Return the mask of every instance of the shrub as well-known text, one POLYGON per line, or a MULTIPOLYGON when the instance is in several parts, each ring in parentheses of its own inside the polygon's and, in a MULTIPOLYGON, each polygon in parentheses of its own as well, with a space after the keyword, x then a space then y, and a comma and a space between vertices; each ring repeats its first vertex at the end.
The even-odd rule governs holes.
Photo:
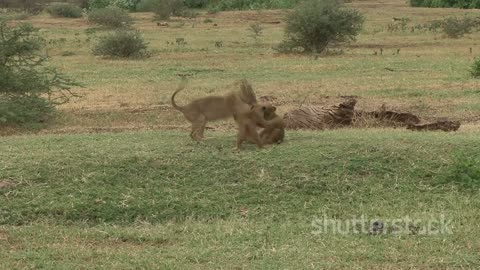
POLYGON ((300 0, 220 0, 210 1, 208 7, 214 7, 219 10, 229 10, 262 9, 274 9, 272 8, 278 9, 293 8, 300 0))
POLYGON ((68 2, 76 5, 82 8, 88 8, 89 4, 89 0, 69 0, 68 2))
POLYGON ((416 7, 424 7, 441 8, 445 7, 462 8, 466 9, 469 8, 480 8, 480 1, 478 0, 410 0, 410 5, 416 7))
POLYGON ((476 78, 480 77, 480 58, 476 58, 474 61, 474 63, 472 65, 471 70, 470 72, 473 77, 476 78))
POLYGON ((92 9, 98 9, 105 8, 111 6, 113 6, 124 9, 127 9, 131 11, 135 11, 140 0, 89 0, 89 8, 92 9))
POLYGON ((27 20, 30 16, 30 14, 26 12, 18 12, 20 13, 16 13, 11 16, 12 19, 15 20, 27 20))
POLYGON ((133 20, 130 16, 127 11, 117 7, 110 7, 106 8, 98 9, 91 10, 88 14, 88 20, 93 23, 108 27, 117 28, 122 27, 126 27, 130 26, 133 22, 133 20))
POLYGON ((141 1, 139 0, 113 0, 112 5, 116 6, 120 8, 127 9, 131 11, 135 11, 136 9, 137 4, 141 1))
POLYGON ((40 13, 43 9, 45 4, 49 0, 0 0, 0 8, 7 8, 11 10, 21 9, 22 10, 31 14, 36 14, 40 13))
POLYGON ((156 13, 156 19, 161 20, 166 20, 170 18, 170 16, 183 16, 190 17, 195 14, 188 11, 183 1, 184 0, 143 0, 138 4, 139 10, 146 11, 150 11, 156 13))
POLYGON ((45 99, 38 96, 15 96, 7 97, 2 95, 0 98, 0 126, 4 125, 34 123, 40 123, 45 121, 54 111, 54 106, 45 99))
POLYGON ((299 5, 294 11, 287 16, 286 37, 282 44, 278 48, 282 51, 287 52, 299 49, 305 52, 321 52, 331 45, 335 45, 339 43, 354 40, 361 29, 363 22, 363 16, 355 10, 342 7, 334 0, 307 0, 299 5))
POLYGON ((463 189, 470 189, 477 190, 480 186, 480 168, 478 165, 480 161, 480 158, 473 158, 469 156, 462 154, 456 154, 454 157, 453 163, 448 167, 446 172, 442 174, 443 176, 439 184, 445 185, 446 184, 453 184, 463 189))
POLYGON ((91 9, 102 9, 108 7, 111 3, 111 1, 109 0, 89 0, 88 5, 90 10, 91 9))
POLYGON ((55 17, 76 18, 82 17, 82 9, 79 7, 73 4, 67 3, 51 3, 46 9, 46 10, 51 16, 55 17))
POLYGON ((466 16, 462 19, 459 19, 455 17, 449 17, 444 20, 442 24, 442 28, 444 32, 448 37, 453 38, 458 38, 463 37, 466 33, 471 33, 472 29, 475 25, 474 26, 475 22, 472 19, 466 16))
POLYGON ((259 22, 254 22, 256 23, 251 23, 249 28, 248 29, 251 33, 249 36, 253 38, 255 42, 257 42, 259 38, 263 35, 263 28, 260 24, 259 22))
POLYGON ((209 2, 209 0, 184 0, 184 3, 186 7, 191 8, 206 8, 208 6, 209 2))
POLYGON ((93 49, 93 54, 99 56, 108 57, 131 58, 140 58, 149 56, 147 49, 147 45, 143 38, 138 30, 133 31, 123 30, 118 30, 112 33, 111 33, 99 38, 97 43, 93 49))
POLYGON ((38 31, 29 24, 22 24, 15 26, 8 25, 5 21, 0 20, 0 60, 0 124, 18 124, 30 122, 39 122, 44 120, 54 110, 54 106, 68 101, 72 94, 69 89, 73 86, 79 86, 74 81, 59 73, 53 68, 49 68, 45 67, 45 62, 47 58, 40 53, 41 49, 45 47, 45 40, 38 35, 38 31))

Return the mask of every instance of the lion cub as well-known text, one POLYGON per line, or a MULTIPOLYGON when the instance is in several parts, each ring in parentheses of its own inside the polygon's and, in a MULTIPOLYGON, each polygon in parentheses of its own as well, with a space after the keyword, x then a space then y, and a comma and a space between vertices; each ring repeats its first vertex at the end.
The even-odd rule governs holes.
POLYGON ((275 113, 277 107, 273 107, 269 110, 264 111, 264 119, 267 120, 266 127, 260 132, 260 136, 263 145, 272 144, 276 143, 279 144, 283 142, 285 134, 285 126, 282 118, 275 113))
POLYGON ((183 82, 172 95, 171 100, 172 106, 183 113, 186 119, 192 124, 190 136, 194 140, 198 141, 203 139, 204 135, 204 131, 207 121, 211 121, 223 119, 237 115, 248 113, 250 110, 251 106, 257 104, 256 96, 250 84, 245 80, 241 80, 235 83, 241 88, 224 96, 209 96, 197 99, 184 106, 179 106, 176 104, 174 99, 177 93, 178 93, 185 88, 185 83, 183 82))
POLYGON ((277 109, 275 107, 269 104, 257 104, 252 106, 248 112, 234 115, 238 126, 237 141, 236 145, 237 149, 241 149, 241 146, 244 141, 248 139, 255 143, 260 148, 262 148, 264 144, 257 131, 257 127, 261 127, 266 128, 277 126, 275 120, 265 121, 265 115, 269 115, 277 109))

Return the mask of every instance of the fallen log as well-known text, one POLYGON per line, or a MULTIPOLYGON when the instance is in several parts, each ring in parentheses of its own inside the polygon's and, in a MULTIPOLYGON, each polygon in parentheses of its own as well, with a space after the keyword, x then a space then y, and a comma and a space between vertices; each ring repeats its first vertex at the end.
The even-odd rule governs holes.
POLYGON ((452 131, 456 131, 458 130, 460 126, 460 122, 458 121, 454 121, 442 120, 444 121, 439 121, 431 123, 419 124, 409 124, 406 129, 417 131, 430 131, 441 130, 447 132, 452 131))
POLYGON ((311 106, 299 108, 286 113, 283 119, 287 129, 317 129, 334 128, 340 126, 351 125, 353 120, 354 112, 354 108, 356 103, 356 99, 350 99, 336 106, 332 106, 331 108, 325 108, 317 106, 311 106))
POLYGON ((444 120, 431 123, 420 124, 421 121, 419 117, 413 114, 404 112, 398 112, 386 110, 385 104, 377 111, 372 111, 368 112, 362 111, 355 111, 356 99, 352 98, 336 106, 326 108, 318 106, 310 106, 298 108, 286 113, 283 118, 285 124, 285 128, 294 130, 301 129, 333 129, 339 127, 352 125, 353 121, 363 118, 367 119, 372 118, 380 120, 380 126, 391 126, 392 122, 406 127, 410 130, 423 130, 432 131, 437 130, 450 131, 454 131, 458 130, 461 122, 444 120))

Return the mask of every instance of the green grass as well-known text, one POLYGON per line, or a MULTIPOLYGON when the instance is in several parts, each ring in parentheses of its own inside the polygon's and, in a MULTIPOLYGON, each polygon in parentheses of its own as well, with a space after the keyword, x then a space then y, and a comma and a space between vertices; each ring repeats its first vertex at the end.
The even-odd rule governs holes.
POLYGON ((14 187, 0 189, 0 263, 2 269, 26 268, 69 269, 73 268, 126 269, 132 268, 167 269, 238 267, 269 269, 299 269, 327 267, 341 269, 356 267, 371 269, 474 267, 480 266, 478 252, 480 240, 478 220, 480 177, 477 167, 479 163, 480 137, 471 132, 459 134, 377 130, 347 130, 321 132, 289 132, 285 144, 258 151, 253 145, 247 145, 241 153, 233 150, 234 133, 207 133, 208 141, 198 144, 190 141, 187 132, 171 131, 115 134, 27 136, 3 138, 0 147, 0 178, 12 183, 14 187), (312 234, 314 218, 324 216, 344 221, 362 215, 383 220, 409 217, 426 221, 442 214, 451 221, 452 234, 414 235, 389 233, 378 236, 363 234, 312 234))

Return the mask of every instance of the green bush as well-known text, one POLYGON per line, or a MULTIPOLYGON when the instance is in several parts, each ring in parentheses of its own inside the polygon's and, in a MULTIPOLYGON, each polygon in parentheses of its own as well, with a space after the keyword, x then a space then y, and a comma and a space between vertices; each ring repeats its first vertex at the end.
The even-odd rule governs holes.
POLYGON ((135 11, 140 0, 89 0, 89 8, 92 9, 98 9, 105 8, 111 6, 120 7, 118 8, 126 9, 131 11, 135 11))
POLYGON ((67 102, 72 95, 69 88, 79 85, 53 68, 45 68, 45 62, 47 58, 40 53, 45 44, 45 40, 38 35, 38 31, 29 24, 20 24, 16 26, 9 25, 5 21, 0 20, 0 67, 0 125, 19 124, 33 122, 42 122, 53 110, 55 105, 67 102))
POLYGON ((143 0, 138 4, 138 9, 142 11, 150 11, 156 13, 156 19, 162 20, 166 20, 170 18, 170 16, 183 16, 187 15, 188 16, 192 14, 188 12, 183 0, 143 0))
POLYGON ((334 0, 307 0, 299 5, 294 11, 287 16, 286 37, 282 44, 276 49, 285 52, 298 50, 306 52, 313 52, 320 53, 329 46, 335 45, 344 42, 354 40, 360 31, 364 20, 362 15, 355 10, 343 7, 334 0))
POLYGON ((476 78, 480 77, 480 58, 476 58, 474 61, 473 65, 472 63, 471 71, 470 71, 472 76, 475 78, 476 78))
POLYGON ((209 0, 184 0, 184 3, 186 7, 191 8, 206 8, 208 6, 209 2, 209 0))
MULTIPOLYGON (((274 8, 278 9, 285 8, 291 8, 295 6, 301 0, 183 0, 178 2, 175 4, 180 4, 185 7, 193 9, 200 8, 207 8, 212 13, 214 13, 223 10, 235 10, 258 9, 267 9, 274 8)), ((174 0, 141 0, 137 6, 137 10, 142 11, 154 11, 151 7, 158 6, 162 7, 168 6, 166 2, 171 2, 174 0)), ((167 18, 167 15, 161 15, 158 17, 167 18)), ((180 16, 184 16, 178 13, 172 15, 180 16)), ((168 14, 168 10, 164 12, 168 14)))
POLYGON ((27 12, 9 10, 5 12, 0 11, 0 19, 7 20, 24 20, 28 19, 31 15, 31 14, 27 12))
POLYGON ((454 17, 449 17, 444 20, 442 24, 442 28, 444 32, 448 37, 453 38, 458 38, 462 37, 466 34, 471 33, 473 28, 475 25, 475 21, 469 17, 465 16, 465 17, 461 19, 454 17))
POLYGON ((36 123, 40 123, 45 121, 54 111, 54 106, 47 100, 41 97, 37 96, 30 96, 0 96, 0 126, 5 125, 17 124, 36 123))
POLYGON ((214 7, 219 10, 235 10, 258 9, 273 9, 273 8, 277 9, 292 8, 296 6, 300 1, 298 0, 220 0, 209 1, 209 7, 214 7))
POLYGON ((139 0, 113 0, 112 5, 116 6, 120 8, 127 9, 131 11, 135 11, 136 9, 137 4, 141 1, 139 0))
POLYGON ((110 6, 111 2, 111 0, 89 0, 88 5, 90 10, 91 9, 102 9, 107 7, 110 6))
POLYGON ((133 20, 130 16, 128 12, 120 8, 116 7, 108 7, 106 8, 96 9, 89 11, 88 16, 88 21, 97 24, 108 27, 117 28, 122 27, 126 27, 130 26, 133 22, 133 20))
POLYGON ((461 188, 465 189, 469 189, 478 190, 480 187, 480 166, 478 166, 480 163, 480 158, 476 157, 471 157, 461 154, 457 154, 454 158, 453 164, 447 167, 447 171, 443 174, 444 176, 440 184, 444 185, 447 184, 452 184, 456 185, 461 188))
POLYGON ((56 2, 58 3, 53 3, 49 5, 46 9, 46 10, 51 16, 55 17, 76 18, 82 17, 82 9, 79 7, 73 4, 67 3, 60 3, 56 2))
POLYGON ((140 58, 149 56, 147 49, 147 45, 143 38, 141 34, 138 30, 133 31, 123 30, 118 30, 101 37, 100 37, 97 43, 93 49, 93 54, 99 56, 108 57, 131 58, 140 58))
POLYGON ((68 0, 68 2, 76 5, 82 8, 88 8, 89 2, 89 0, 68 0))
POLYGON ((459 8, 465 8, 463 9, 472 8, 480 8, 480 0, 410 0, 410 5, 414 7, 423 7, 442 8, 446 7, 459 8))

